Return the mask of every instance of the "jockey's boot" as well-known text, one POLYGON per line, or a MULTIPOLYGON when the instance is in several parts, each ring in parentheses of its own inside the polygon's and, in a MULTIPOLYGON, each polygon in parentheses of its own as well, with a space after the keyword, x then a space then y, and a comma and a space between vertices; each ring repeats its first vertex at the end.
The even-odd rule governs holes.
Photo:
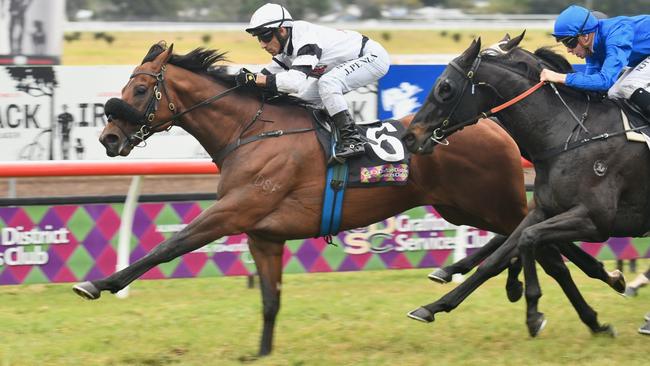
POLYGON ((650 92, 643 88, 639 88, 629 97, 630 101, 636 105, 647 119, 650 120, 650 92))
POLYGON ((366 143, 357 130, 351 116, 347 110, 344 110, 332 116, 332 119, 339 132, 340 138, 335 148, 335 153, 337 160, 343 160, 352 157, 362 155, 365 153, 365 147, 366 143))

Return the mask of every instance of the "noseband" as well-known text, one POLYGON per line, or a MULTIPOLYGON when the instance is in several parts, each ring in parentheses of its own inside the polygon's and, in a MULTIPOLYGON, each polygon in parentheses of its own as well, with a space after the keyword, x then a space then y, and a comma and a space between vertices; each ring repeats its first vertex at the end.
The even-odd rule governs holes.
POLYGON ((119 125, 116 125, 132 145, 142 147, 146 146, 145 139, 155 133, 165 130, 169 130, 176 122, 180 117, 196 109, 210 104, 219 99, 223 98, 239 87, 239 85, 228 89, 216 95, 196 104, 181 112, 177 112, 177 107, 171 100, 168 94, 166 87, 164 74, 167 66, 163 63, 160 72, 156 73, 145 71, 134 72, 130 77, 130 80, 139 75, 145 75, 153 77, 156 80, 151 97, 144 112, 140 113, 130 104, 119 98, 112 98, 106 104, 105 109, 108 119, 108 123, 112 122, 113 116, 123 119, 132 124, 140 126, 140 129, 131 135, 127 134, 119 125), (163 94, 168 102, 167 107, 174 115, 164 120, 153 123, 155 119, 163 94), (141 142, 145 144, 140 146, 141 142))

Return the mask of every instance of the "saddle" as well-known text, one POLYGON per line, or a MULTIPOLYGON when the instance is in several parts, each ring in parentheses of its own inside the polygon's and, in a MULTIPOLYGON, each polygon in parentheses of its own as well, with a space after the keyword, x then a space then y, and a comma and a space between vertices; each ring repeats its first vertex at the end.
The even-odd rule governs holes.
POLYGON ((635 131, 630 131, 626 132, 627 141, 648 143, 650 148, 650 118, 644 115, 636 105, 627 100, 613 100, 620 108, 623 127, 626 130, 634 129, 639 127, 642 129, 635 131))
MULTIPOLYGON (((399 121, 390 119, 358 123, 356 127, 360 133, 369 143, 365 155, 346 160, 349 167, 349 175, 346 185, 350 187, 365 187, 377 185, 402 185, 407 183, 411 155, 402 143, 400 137, 405 132, 405 128, 399 121)), ((330 161, 334 145, 332 139, 333 123, 326 111, 319 109, 312 109, 313 120, 318 139, 324 152, 326 161, 330 161)))

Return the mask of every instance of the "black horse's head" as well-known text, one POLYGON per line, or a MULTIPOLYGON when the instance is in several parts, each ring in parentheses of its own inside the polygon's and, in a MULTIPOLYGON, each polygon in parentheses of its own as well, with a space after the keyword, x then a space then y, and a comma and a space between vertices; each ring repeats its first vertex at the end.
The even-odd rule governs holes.
POLYGON ((465 126, 477 122, 481 113, 489 106, 494 104, 499 97, 494 93, 494 89, 491 85, 480 80, 479 69, 483 55, 491 57, 507 57, 508 53, 520 43, 525 33, 512 39, 507 34, 502 41, 481 52, 481 39, 474 40, 464 52, 450 63, 437 80, 421 108, 416 114, 403 139, 404 143, 411 152, 423 154, 431 152, 436 144, 446 144, 446 137, 465 126))

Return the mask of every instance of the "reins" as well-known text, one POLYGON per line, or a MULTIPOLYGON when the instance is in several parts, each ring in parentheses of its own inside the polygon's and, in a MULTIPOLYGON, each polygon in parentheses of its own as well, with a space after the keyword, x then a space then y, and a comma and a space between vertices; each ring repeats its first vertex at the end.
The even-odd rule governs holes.
POLYGON ((166 65, 163 65, 160 72, 154 73, 144 71, 133 73, 130 77, 131 79, 138 75, 145 75, 150 76, 156 79, 156 84, 151 99, 146 108, 142 119, 133 122, 142 126, 139 131, 132 136, 126 136, 132 141, 134 140, 139 141, 133 145, 138 146, 142 141, 146 144, 145 139, 152 134, 160 131, 169 129, 176 124, 176 120, 188 113, 208 105, 228 95, 240 87, 239 85, 230 88, 205 100, 195 104, 181 112, 177 112, 175 104, 170 100, 165 83, 164 73, 166 70, 166 65), (170 111, 175 112, 171 117, 151 125, 146 125, 145 118, 150 124, 155 119, 155 115, 162 97, 161 88, 168 102, 168 107, 170 111), (167 125, 164 129, 159 127, 167 125))
POLYGON ((466 120, 456 125, 451 129, 445 131, 454 132, 467 126, 468 125, 475 123, 476 120, 480 118, 488 118, 501 111, 517 103, 526 98, 543 86, 545 83, 540 81, 536 84, 530 88, 515 97, 500 105, 490 109, 488 111, 479 113, 477 116, 466 120))
POLYGON ((262 96, 262 102, 258 110, 252 119, 241 132, 237 140, 227 145, 217 153, 217 155, 213 158, 213 162, 218 165, 225 159, 225 157, 240 147, 253 142, 270 138, 313 131, 316 129, 314 128, 304 128, 289 130, 275 130, 264 132, 260 134, 244 138, 241 138, 247 130, 258 120, 262 113, 265 102, 264 98, 262 96))

